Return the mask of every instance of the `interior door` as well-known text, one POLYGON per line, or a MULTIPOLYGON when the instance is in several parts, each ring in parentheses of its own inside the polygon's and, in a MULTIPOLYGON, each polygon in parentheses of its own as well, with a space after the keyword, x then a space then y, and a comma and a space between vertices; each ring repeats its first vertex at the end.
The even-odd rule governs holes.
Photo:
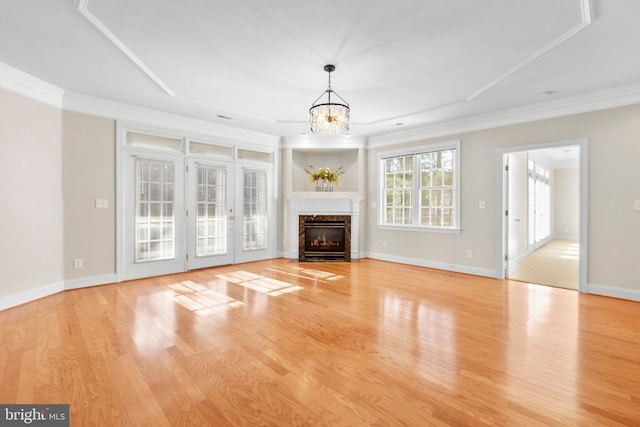
POLYGON ((506 178, 508 185, 508 209, 509 213, 508 222, 508 265, 507 276, 513 273, 517 265, 517 260, 527 251, 526 242, 527 202, 527 152, 516 152, 507 155, 508 161, 508 171, 506 178))
POLYGON ((234 263, 234 227, 235 221, 234 180, 233 165, 228 163, 189 159, 187 178, 188 206, 187 215, 188 269, 203 268, 234 263))
POLYGON ((180 272, 186 269, 184 208, 184 160, 180 154, 161 154, 131 153, 125 154, 125 190, 124 213, 125 217, 124 248, 124 279, 132 279, 180 272))

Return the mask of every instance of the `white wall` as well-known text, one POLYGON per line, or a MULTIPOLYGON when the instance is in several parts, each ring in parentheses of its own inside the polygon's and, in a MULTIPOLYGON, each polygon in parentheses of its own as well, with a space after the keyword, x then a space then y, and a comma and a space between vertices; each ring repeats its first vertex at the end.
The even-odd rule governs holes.
MULTIPOLYGON (((377 229, 377 209, 372 208, 372 201, 379 205, 377 151, 388 151, 390 146, 368 149, 362 169, 365 193, 360 216, 361 232, 361 251, 373 257, 486 275, 495 275, 497 238, 496 217, 501 195, 496 193, 497 151, 502 148, 587 137, 589 141, 589 254, 588 282, 590 291, 640 300, 640 213, 633 210, 633 201, 640 198, 640 105, 629 106, 395 145, 398 148, 461 139, 461 234, 420 233, 377 229), (473 250, 473 258, 466 258, 466 250, 473 250), (481 200, 486 202, 486 209, 478 208, 481 200)), ((61 109, 0 89, 0 197, 4 205, 0 213, 0 225, 3 238, 0 255, 4 276, 0 288, 0 308, 62 289, 65 269, 71 281, 93 280, 97 276, 109 276, 112 270, 112 248, 115 244, 112 213, 94 210, 93 205, 95 197, 110 199, 115 183, 115 171, 108 153, 114 141, 112 121, 88 116, 63 113, 61 109), (85 257, 88 263, 82 273, 69 270, 69 261, 78 256, 85 257), (72 153, 86 149, 87 160, 97 168, 94 174, 72 153), (96 221, 105 228, 96 234, 88 228, 96 221), (63 199, 69 204, 69 211, 63 219, 63 199), (63 172, 63 164, 72 169, 63 172), (75 219, 84 216, 77 225, 75 219), (63 161, 63 134, 65 152, 63 161)), ((281 184, 285 188, 291 185, 291 171, 281 170, 281 176, 290 180, 281 184)), ((284 244, 286 229, 280 221, 280 244, 284 244)), ((290 153, 285 153, 283 167, 291 169, 290 153)), ((285 200, 281 200, 280 220, 286 208, 285 200)))
POLYGON ((63 184, 64 206, 64 274, 67 287, 73 287, 89 284, 98 284, 116 281, 115 243, 116 233, 115 166, 115 121, 73 112, 63 111, 63 184), (95 199, 105 199, 109 206, 105 209, 96 209, 95 199), (73 269, 73 259, 83 259, 83 269, 73 269))
POLYGON ((63 250, 63 213, 61 173, 62 163, 62 115, 60 109, 0 88, 0 198, 2 205, 0 212, 0 263, 2 274, 0 285, 0 309, 27 301, 34 298, 62 290, 63 282, 62 256, 63 250))
POLYGON ((515 261, 524 256, 528 253, 528 165, 527 163, 528 159, 527 152, 509 153, 509 222, 509 257, 515 261))
POLYGON ((553 171, 553 224, 552 237, 558 239, 564 239, 579 240, 579 169, 557 169, 553 171))
MULTIPOLYGON (((496 162, 498 149, 587 137, 589 141, 589 219, 588 288, 594 292, 640 300, 640 212, 633 211, 633 200, 640 198, 640 104, 557 118, 396 145, 396 147, 415 146, 459 138, 461 142, 461 211, 462 231, 460 235, 380 230, 376 227, 375 210, 368 208, 367 245, 366 250, 372 257, 394 260, 489 275, 496 273, 496 246, 500 232, 496 228, 497 209, 501 206, 501 194, 496 194, 497 170, 496 162), (487 201, 487 209, 478 209, 480 199, 487 201), (469 259, 464 256, 467 250, 473 250, 473 258, 469 259), (387 248, 382 247, 387 240, 387 248)), ((378 151, 390 149, 386 147, 368 150, 368 172, 367 204, 377 200, 378 151)))

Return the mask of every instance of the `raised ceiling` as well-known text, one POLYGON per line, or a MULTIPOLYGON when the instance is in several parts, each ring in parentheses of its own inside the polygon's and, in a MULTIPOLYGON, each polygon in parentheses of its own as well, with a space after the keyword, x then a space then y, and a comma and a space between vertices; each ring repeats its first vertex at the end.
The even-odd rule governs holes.
POLYGON ((299 0, 1 0, 0 5, 0 61, 68 91, 279 136, 297 136, 308 132, 308 107, 326 88, 325 64, 332 63, 338 67, 332 77, 332 87, 352 105, 352 136, 374 136, 508 110, 635 84, 640 81, 640 55, 636 55, 640 31, 640 1, 631 0, 593 2, 588 0, 541 0, 521 2, 510 0, 325 0, 319 3, 299 0))

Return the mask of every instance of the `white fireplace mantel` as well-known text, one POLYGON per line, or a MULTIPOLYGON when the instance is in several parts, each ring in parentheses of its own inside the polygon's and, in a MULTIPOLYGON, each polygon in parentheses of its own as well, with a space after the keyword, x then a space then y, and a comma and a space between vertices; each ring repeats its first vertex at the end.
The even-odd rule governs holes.
POLYGON ((351 259, 358 259, 359 255, 359 222, 360 202, 364 199, 359 193, 351 192, 293 192, 289 198, 289 222, 290 256, 293 259, 298 259, 299 255, 298 249, 299 215, 347 215, 351 216, 351 259))

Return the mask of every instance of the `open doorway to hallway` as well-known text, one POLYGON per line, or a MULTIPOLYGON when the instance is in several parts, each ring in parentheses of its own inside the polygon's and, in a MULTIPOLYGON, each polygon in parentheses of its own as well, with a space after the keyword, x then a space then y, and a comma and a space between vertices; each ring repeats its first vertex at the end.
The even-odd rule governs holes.
POLYGON ((517 150, 502 152, 502 167, 503 215, 501 228, 503 247, 501 258, 504 263, 503 273, 506 278, 532 283, 578 290, 584 289, 586 281, 586 259, 582 259, 586 246, 586 188, 586 174, 583 170, 586 164, 586 142, 581 143, 569 142, 523 147, 517 150))

